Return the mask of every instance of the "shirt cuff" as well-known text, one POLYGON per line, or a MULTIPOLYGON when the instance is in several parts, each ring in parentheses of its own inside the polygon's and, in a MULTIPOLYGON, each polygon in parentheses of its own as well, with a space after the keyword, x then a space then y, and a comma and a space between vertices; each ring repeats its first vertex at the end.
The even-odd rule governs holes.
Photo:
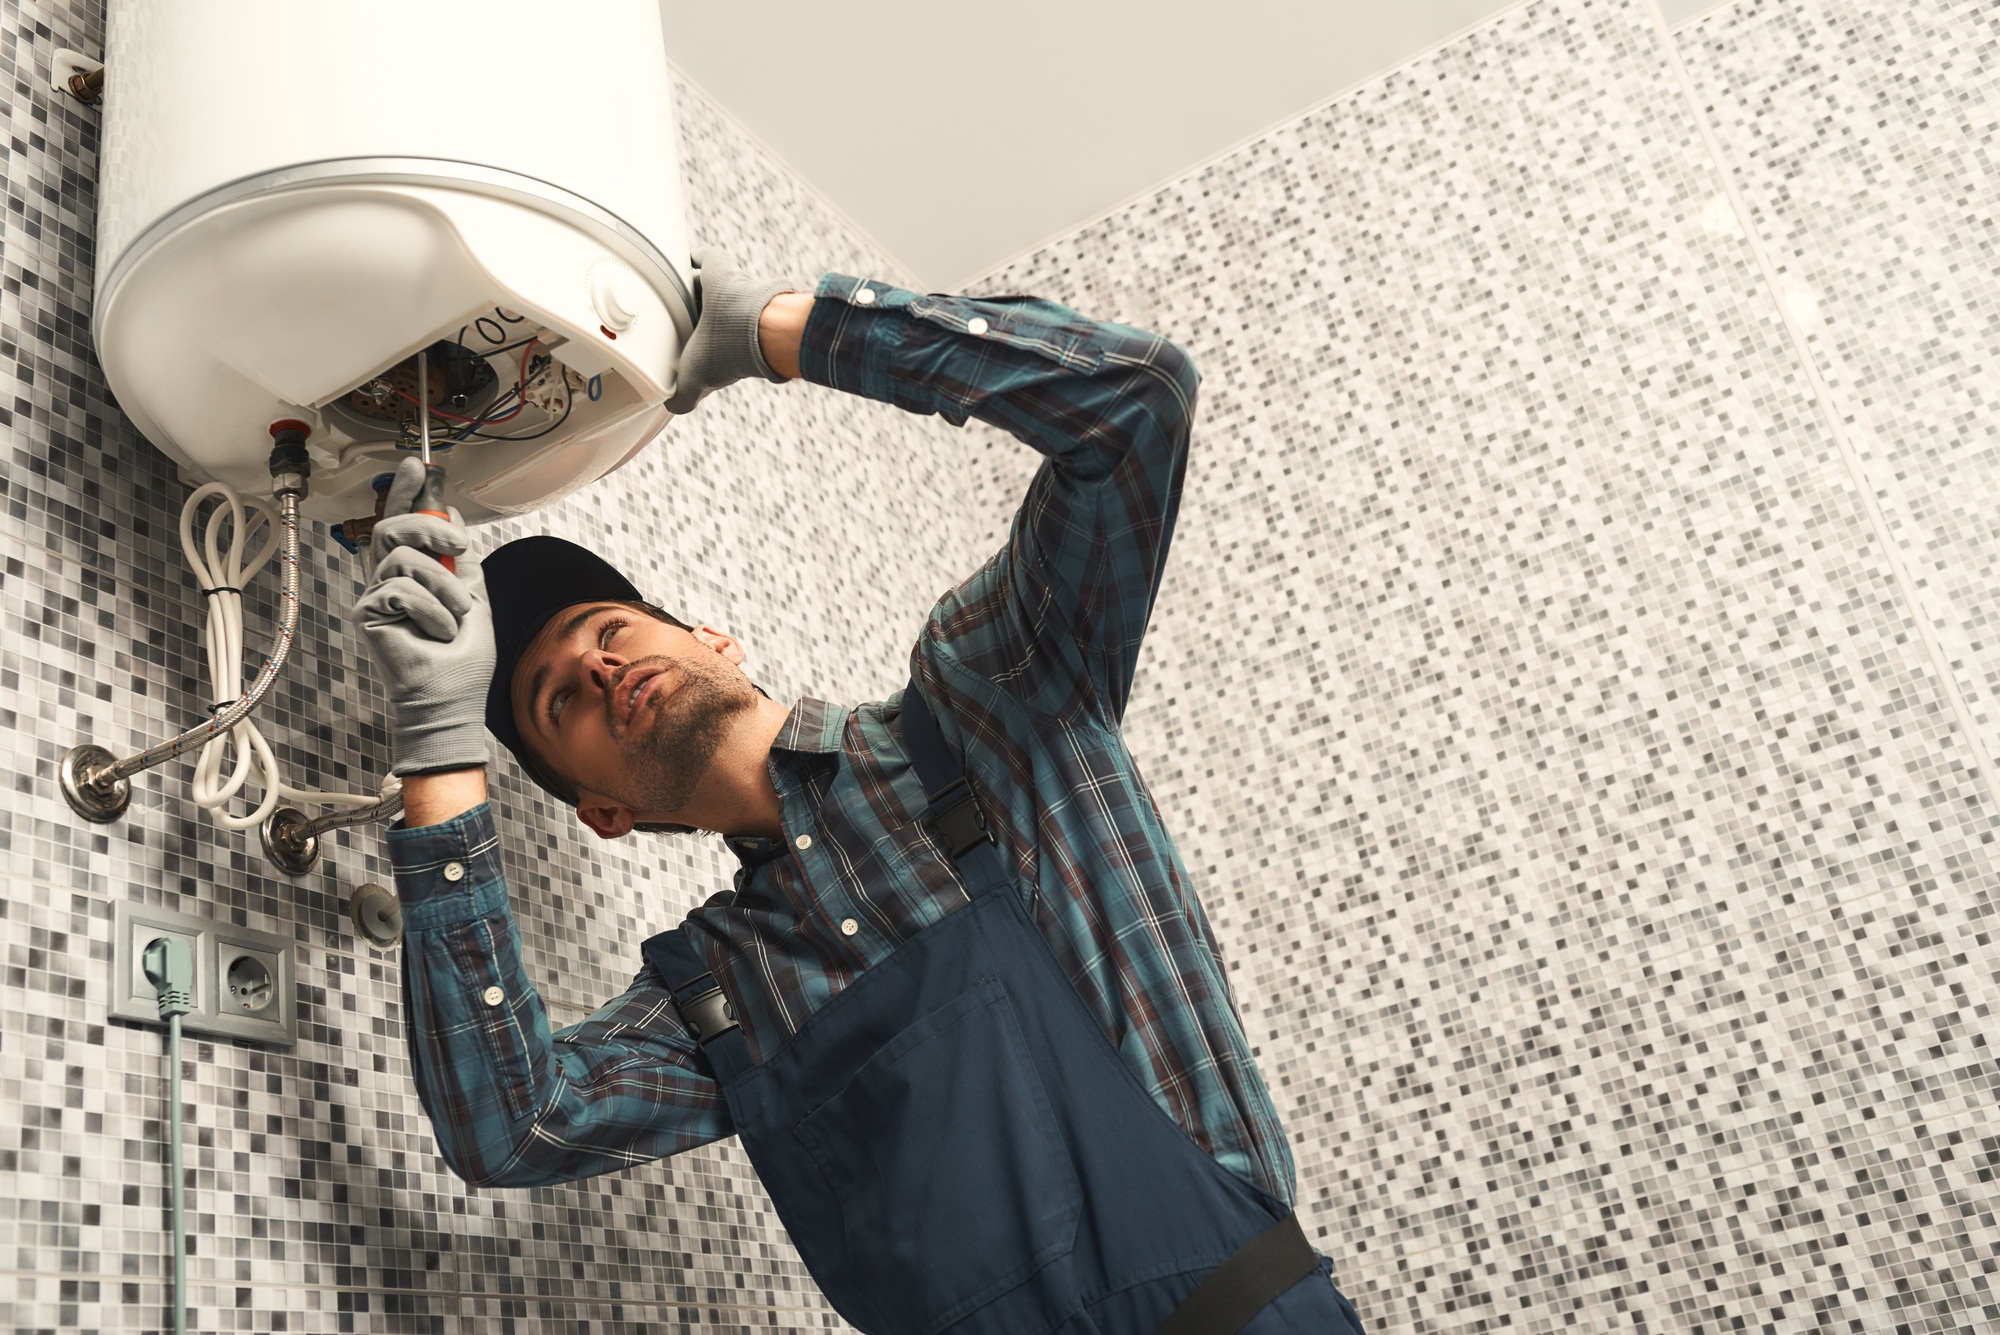
POLYGON ((422 930, 450 923, 471 921, 506 907, 506 890, 490 803, 483 802, 449 821, 415 828, 394 827, 386 835, 399 898, 404 909, 406 929, 422 930))
POLYGON ((829 272, 819 280, 814 293, 816 300, 822 298, 862 309, 895 310, 907 306, 918 294, 886 282, 829 272))
POLYGON ((883 322, 882 315, 905 310, 917 294, 891 284, 830 272, 818 282, 800 348, 800 377, 814 383, 870 397, 886 398, 891 358, 902 321, 883 322))

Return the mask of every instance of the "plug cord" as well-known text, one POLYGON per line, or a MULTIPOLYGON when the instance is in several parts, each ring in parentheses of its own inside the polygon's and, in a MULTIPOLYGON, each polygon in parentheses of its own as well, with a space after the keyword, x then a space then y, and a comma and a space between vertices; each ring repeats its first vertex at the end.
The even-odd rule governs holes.
POLYGON ((186 1335, 186 1236, 185 1232, 182 1149, 182 1100, 181 1019, 191 1008, 194 969, 191 950, 185 940, 160 936, 149 943, 141 956, 145 974, 155 988, 159 1014, 168 1023, 169 1104, 168 1133, 173 1261, 173 1328, 175 1335, 186 1335))
POLYGON ((191 949, 186 941, 171 937, 157 937, 147 945, 141 957, 145 974, 156 990, 158 1010, 161 1019, 168 1020, 184 1015, 192 1008, 193 966, 191 949))

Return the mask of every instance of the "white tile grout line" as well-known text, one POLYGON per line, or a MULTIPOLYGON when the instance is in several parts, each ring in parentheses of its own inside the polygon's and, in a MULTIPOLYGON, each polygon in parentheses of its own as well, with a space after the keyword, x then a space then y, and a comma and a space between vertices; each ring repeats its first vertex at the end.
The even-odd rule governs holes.
POLYGON ((1750 207, 1739 190, 1699 94, 1657 0, 1640 0, 1649 16, 1668 69, 1681 90, 1700 137, 1811 388, 1816 410, 1840 453, 1843 463, 1863 502, 1872 531, 1960 731, 1978 769, 1994 813, 2000 813, 2000 781, 1928 614, 1892 537, 1876 491, 1866 475, 1805 334, 1789 307, 1777 270, 1758 233, 1750 207))

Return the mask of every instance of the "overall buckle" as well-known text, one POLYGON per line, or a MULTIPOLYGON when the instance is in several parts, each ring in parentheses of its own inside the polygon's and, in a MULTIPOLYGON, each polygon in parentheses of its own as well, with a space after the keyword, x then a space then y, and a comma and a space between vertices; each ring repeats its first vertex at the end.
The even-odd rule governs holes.
POLYGON ((705 982, 712 984, 706 990, 685 1001, 676 1000, 676 1005, 682 1019, 700 1043, 705 1044, 727 1032, 740 1027, 733 1007, 711 975, 705 975, 693 984, 705 982))
POLYGON ((979 843, 993 841, 982 812, 968 785, 961 779, 938 796, 931 804, 931 813, 924 820, 925 827, 937 838, 954 861, 979 843))

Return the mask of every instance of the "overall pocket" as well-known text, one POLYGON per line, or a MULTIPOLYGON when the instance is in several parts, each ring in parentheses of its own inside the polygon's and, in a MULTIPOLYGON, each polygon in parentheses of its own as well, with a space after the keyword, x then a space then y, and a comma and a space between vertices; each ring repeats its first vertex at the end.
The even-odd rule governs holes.
POLYGON ((891 1331, 928 1335, 1013 1287, 1072 1247, 1082 1202, 1076 1173, 1005 988, 990 978, 904 1029, 866 1061, 842 1089, 798 1123, 793 1132, 838 1195, 847 1257, 839 1283, 891 1331))

